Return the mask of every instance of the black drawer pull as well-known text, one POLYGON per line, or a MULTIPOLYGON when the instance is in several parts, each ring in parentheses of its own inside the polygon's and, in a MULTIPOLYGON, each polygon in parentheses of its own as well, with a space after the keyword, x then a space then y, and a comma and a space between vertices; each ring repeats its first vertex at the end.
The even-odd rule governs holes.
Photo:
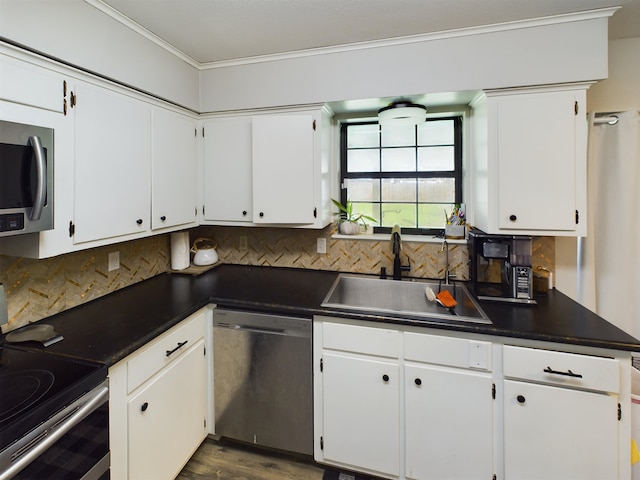
POLYGON ((414 381, 415 385, 419 386, 423 383, 422 382, 420 378, 416 378, 414 381))
POLYGON ((522 404, 525 403, 526 399, 525 398, 523 395, 518 395, 516 398, 518 402, 522 404))
POLYGON ((567 370, 567 372, 556 371, 552 369, 549 366, 543 370, 545 371, 543 372, 547 373, 560 375, 572 377, 577 378, 582 378, 584 377, 580 374, 573 373, 571 370, 567 370))
POLYGON ((389 380, 389 376, 386 374, 385 373, 382 377, 382 378, 384 382, 388 382, 389 380))
POLYGON ((183 341, 185 342, 178 342, 177 346, 172 350, 167 350, 166 353, 166 357, 168 357, 171 355, 186 344, 188 343, 188 340, 183 341))
POLYGON ((141 411, 144 412, 148 409, 148 402, 144 402, 141 407, 141 411))

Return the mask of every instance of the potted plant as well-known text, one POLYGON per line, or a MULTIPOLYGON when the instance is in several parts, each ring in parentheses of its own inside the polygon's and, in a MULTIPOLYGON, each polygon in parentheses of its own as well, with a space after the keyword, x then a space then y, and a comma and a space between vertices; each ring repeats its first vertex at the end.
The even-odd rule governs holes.
POLYGON ((331 199, 333 203, 338 209, 340 211, 333 213, 339 217, 339 233, 347 235, 354 235, 360 233, 360 224, 366 228, 367 224, 365 220, 372 222, 377 222, 377 220, 369 216, 359 213, 353 213, 353 204, 349 199, 344 205, 336 200, 335 199, 331 199))

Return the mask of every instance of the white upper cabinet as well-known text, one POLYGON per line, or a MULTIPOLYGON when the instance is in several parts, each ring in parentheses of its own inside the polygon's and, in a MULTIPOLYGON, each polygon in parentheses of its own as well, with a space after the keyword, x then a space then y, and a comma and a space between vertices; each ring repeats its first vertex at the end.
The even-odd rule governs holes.
POLYGON ((60 113, 65 113, 67 106, 67 101, 65 97, 67 92, 67 85, 63 76, 53 71, 37 65, 6 56, 0 56, 0 99, 24 105, 60 113))
POLYGON ((111 90, 86 83, 80 83, 74 88, 77 101, 75 107, 75 156, 74 243, 79 243, 118 237, 144 234, 149 228, 150 194, 150 127, 151 107, 143 102, 111 90))
POLYGON ((253 217, 252 180, 252 150, 251 143, 252 121, 251 116, 238 116, 211 119, 204 122, 204 163, 203 167, 204 175, 203 183, 204 209, 204 222, 251 222, 253 217))
POLYGON ((194 119, 171 111, 155 107, 152 112, 151 149, 152 160, 151 167, 152 192, 151 207, 151 230, 169 229, 182 226, 187 227, 195 225, 196 220, 197 192, 196 175, 197 169, 197 152, 196 123, 194 119))
POLYGON ((473 198, 474 225, 487 233, 496 233, 571 236, 584 235, 586 231, 586 152, 587 132, 586 109, 586 84, 528 89, 522 89, 487 92, 474 102, 472 121, 474 139, 472 148, 473 198))
POLYGON ((328 112, 320 107, 309 110, 288 110, 275 113, 263 113, 232 115, 210 119, 204 122, 204 223, 230 225, 240 222, 245 225, 263 225, 314 228, 322 228, 330 223, 330 150, 331 134, 329 130, 330 120, 328 112))
POLYGON ((316 123, 312 114, 290 114, 257 116, 253 118, 252 142, 253 188, 254 206, 253 219, 254 223, 281 224, 313 224, 317 215, 314 193, 314 142, 316 134, 316 123))

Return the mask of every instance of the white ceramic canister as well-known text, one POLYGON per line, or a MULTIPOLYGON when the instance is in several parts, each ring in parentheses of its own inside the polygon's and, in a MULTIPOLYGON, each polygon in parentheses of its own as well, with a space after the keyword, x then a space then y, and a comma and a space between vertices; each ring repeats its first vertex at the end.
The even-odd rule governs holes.
POLYGON ((182 270, 188 268, 190 265, 190 251, 189 232, 174 232, 170 234, 171 248, 171 270, 182 270))

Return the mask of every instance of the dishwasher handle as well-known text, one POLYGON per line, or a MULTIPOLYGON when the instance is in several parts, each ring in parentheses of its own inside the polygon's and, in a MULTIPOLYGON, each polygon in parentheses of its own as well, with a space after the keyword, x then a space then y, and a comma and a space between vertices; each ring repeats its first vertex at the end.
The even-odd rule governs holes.
POLYGON ((311 336, 310 332, 301 329, 291 328, 285 328, 262 326, 228 323, 221 322, 214 325, 214 328, 222 328, 239 333, 242 332, 271 335, 290 336, 302 337, 306 338, 311 336))
POLYGON ((287 330, 280 328, 260 327, 244 325, 240 325, 236 324, 231 326, 234 330, 245 331, 256 333, 274 334, 281 335, 287 335, 287 330))

